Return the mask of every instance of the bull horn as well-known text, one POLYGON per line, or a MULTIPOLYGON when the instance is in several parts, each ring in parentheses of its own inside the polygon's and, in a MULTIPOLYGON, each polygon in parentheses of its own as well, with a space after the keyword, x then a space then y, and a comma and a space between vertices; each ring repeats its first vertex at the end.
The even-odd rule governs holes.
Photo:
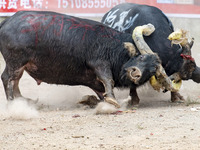
MULTIPOLYGON (((141 54, 152 54, 156 55, 150 48, 144 40, 143 35, 148 36, 155 31, 155 27, 151 24, 146 24, 148 25, 139 26, 135 28, 133 32, 132 37, 137 47, 141 54)), ((161 64, 160 64, 156 72, 156 77, 158 81, 162 86, 164 89, 175 92, 178 90, 174 88, 173 87, 172 83, 170 79, 167 75, 164 69, 161 64)), ((157 87, 152 87, 156 90, 157 90, 157 87)))
POLYGON ((191 55, 191 49, 193 45, 194 41, 194 38, 191 39, 189 43, 189 41, 187 35, 187 31, 180 29, 182 30, 178 30, 174 32, 169 35, 168 39, 172 41, 171 43, 173 44, 171 45, 176 44, 180 44, 182 47, 182 51, 183 49, 182 53, 187 55, 191 55))
POLYGON ((133 32, 132 37, 135 43, 141 54, 144 54, 149 53, 154 54, 150 48, 144 40, 143 35, 148 36, 155 31, 155 27, 151 24, 146 24, 148 25, 139 26, 135 28, 133 32))
POLYGON ((128 55, 132 57, 136 55, 136 49, 134 45, 132 43, 128 42, 124 42, 124 49, 125 47, 128 51, 129 53, 130 54, 128 55))
POLYGON ((169 76, 169 78, 175 82, 180 82, 178 81, 182 80, 179 73, 177 73, 179 72, 175 73, 169 76))
POLYGON ((187 33, 188 32, 182 29, 179 29, 169 35, 168 38, 171 42, 172 40, 172 45, 175 44, 180 44, 181 46, 185 46, 188 42, 187 33))

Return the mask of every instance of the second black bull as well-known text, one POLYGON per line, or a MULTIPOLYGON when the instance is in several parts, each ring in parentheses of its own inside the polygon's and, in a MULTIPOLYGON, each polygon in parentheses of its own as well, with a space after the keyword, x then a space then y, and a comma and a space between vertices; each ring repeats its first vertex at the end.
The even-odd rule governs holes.
MULTIPOLYGON (((200 69, 196 65, 194 60, 191 55, 191 48, 193 44, 193 40, 180 45, 172 45, 170 40, 168 40, 168 36, 175 31, 171 22, 163 12, 157 8, 152 6, 135 4, 129 3, 124 3, 126 4, 121 4, 113 8, 108 12, 104 15, 101 22, 115 29, 124 33, 132 33, 132 31, 135 27, 150 23, 155 26, 155 32, 148 37, 144 37, 145 41, 149 46, 152 50, 158 54, 162 62, 162 66, 163 66, 168 76, 172 75, 176 72, 180 79, 187 80, 191 79, 196 82, 200 84, 200 69)), ((171 101, 176 101, 183 100, 183 97, 177 92, 171 92, 171 101)), ((139 102, 139 98, 135 98, 135 103, 139 102)))
POLYGON ((6 67, 1 77, 2 79, 6 95, 8 100, 12 100, 17 97, 22 97, 18 84, 24 70, 39 83, 44 82, 51 84, 74 85, 84 85, 89 87, 95 91, 99 98, 118 107, 113 91, 113 87, 130 87, 133 100, 135 96, 134 90, 137 86, 145 83, 153 75, 155 75, 157 69, 160 64, 160 60, 156 54, 150 54, 135 56, 130 43, 128 45, 123 42, 129 42, 134 43, 131 34, 119 32, 111 28, 94 21, 83 19, 51 12, 45 12, 23 11, 17 13, 11 17, 2 22, 0 26, 0 49, 6 63, 6 67))

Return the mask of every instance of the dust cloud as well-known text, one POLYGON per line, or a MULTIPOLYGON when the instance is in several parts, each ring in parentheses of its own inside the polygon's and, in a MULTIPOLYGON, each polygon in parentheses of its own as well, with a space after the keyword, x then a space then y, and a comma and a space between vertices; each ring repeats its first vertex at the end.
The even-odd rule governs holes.
MULTIPOLYGON (((5 99, 5 95, 2 84, 0 84, 2 90, 0 92, 0 99, 1 103, 0 110, 0 115, 4 114, 4 116, 17 119, 28 119, 35 118, 39 116, 39 111, 65 110, 84 109, 86 108, 78 103, 82 98, 83 96, 88 95, 96 95, 90 88, 82 86, 73 86, 51 85, 43 83, 39 86, 37 85, 35 80, 32 78, 25 72, 21 78, 19 86, 23 96, 31 99, 35 101, 39 100, 37 104, 31 105, 23 99, 16 99, 11 102, 7 103, 7 100, 5 99)), ((116 98, 119 102, 121 106, 120 110, 127 110, 128 100, 130 100, 129 93, 129 89, 116 89, 115 87, 114 91, 116 98)), ((111 105, 104 103, 100 103, 96 108, 94 114, 107 114, 112 113, 117 111, 117 109, 111 105)), ((148 89, 151 87, 147 84, 142 86, 138 89, 139 97, 143 97, 144 96, 149 95, 148 89)), ((158 93, 150 89, 151 97, 158 95, 158 93)))
POLYGON ((6 118, 9 118, 19 120, 25 120, 34 118, 38 118, 39 116, 39 112, 38 112, 33 104, 29 104, 25 99, 21 98, 17 98, 12 101, 10 101, 1 105, 0 111, 0 115, 1 115, 6 118))
POLYGON ((118 110, 115 108, 116 107, 112 105, 105 102, 102 102, 98 104, 95 110, 96 114, 110 114, 115 112, 118 110))

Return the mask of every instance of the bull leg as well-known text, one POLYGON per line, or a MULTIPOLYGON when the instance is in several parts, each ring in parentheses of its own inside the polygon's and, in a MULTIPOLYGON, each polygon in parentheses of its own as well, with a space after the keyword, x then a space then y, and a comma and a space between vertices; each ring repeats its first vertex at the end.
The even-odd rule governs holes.
POLYGON ((15 70, 14 76, 15 74, 14 87, 13 85, 14 92, 13 90, 14 94, 13 92, 15 98, 20 97, 22 97, 21 93, 19 89, 19 81, 21 78, 23 74, 24 70, 23 66, 22 68, 21 68, 16 71, 15 70))
POLYGON ((171 92, 171 102, 183 102, 185 100, 182 95, 181 96, 179 92, 171 92))
POLYGON ((20 97, 22 97, 21 93, 19 89, 19 85, 18 87, 19 83, 19 78, 18 80, 14 80, 13 90, 14 88, 13 93, 15 98, 20 97))
POLYGON ((137 93, 136 88, 137 87, 132 87, 130 88, 130 92, 131 100, 128 102, 129 106, 130 107, 137 106, 138 105, 140 100, 137 93))
POLYGON ((103 93, 102 92, 98 92, 98 91, 93 89, 93 90, 97 95, 100 99, 101 100, 105 99, 104 98, 103 93))
POLYGON ((22 97, 21 93, 18 86, 19 82, 19 80, 21 77, 23 73, 24 69, 23 68, 17 69, 19 70, 13 71, 9 70, 7 66, 6 67, 1 77, 2 78, 3 86, 4 84, 4 89, 6 94, 7 100, 12 100, 17 97, 22 97))
POLYGON ((7 100, 13 100, 14 98, 13 91, 13 87, 12 89, 13 85, 13 81, 12 83, 9 78, 10 78, 8 72, 8 68, 6 67, 4 71, 1 76, 1 77, 3 84, 7 100))
POLYGON ((113 105, 118 108, 120 107, 120 106, 116 100, 114 94, 113 90, 114 86, 114 82, 112 78, 107 78, 106 76, 102 76, 102 75, 98 78, 100 78, 100 80, 103 84, 105 88, 104 99, 105 101, 113 105))
MULTIPOLYGON (((116 100, 114 94, 113 90, 114 86, 114 82, 112 76, 112 74, 109 63, 104 62, 95 60, 96 61, 93 61, 89 63, 90 65, 94 70, 97 76, 97 80, 98 80, 103 83, 104 89, 105 89, 104 98, 105 101, 113 105, 118 108, 120 107, 120 106, 116 100)), ((97 93, 100 98, 102 98, 100 97, 102 96, 97 93)))

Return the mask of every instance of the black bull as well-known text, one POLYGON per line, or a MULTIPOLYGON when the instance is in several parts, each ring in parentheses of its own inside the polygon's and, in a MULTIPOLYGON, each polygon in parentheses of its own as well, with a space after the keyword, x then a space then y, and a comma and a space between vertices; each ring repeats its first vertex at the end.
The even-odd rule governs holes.
POLYGON ((117 31, 100 23, 93 21, 69 16, 51 12, 45 12, 23 11, 17 13, 11 17, 2 22, 0 26, 0 49, 6 63, 5 69, 1 77, 2 79, 6 95, 8 100, 12 100, 17 97, 22 97, 18 85, 20 79, 24 70, 39 83, 44 82, 51 84, 72 85, 82 85, 87 86, 96 92, 99 98, 118 106, 113 93, 113 87, 129 87, 131 90, 133 100, 135 95, 135 94, 133 89, 149 80, 152 75, 155 75, 156 69, 160 63, 160 61, 157 55, 149 54, 132 57, 128 51, 124 46, 124 42, 129 42, 134 43, 131 34, 123 33, 117 31))
MULTIPOLYGON (((196 65, 191 55, 191 48, 193 44, 193 41, 189 43, 189 41, 185 46, 173 45, 172 47, 170 40, 168 40, 168 36, 174 31, 173 26, 171 22, 162 11, 157 8, 152 6, 135 4, 130 3, 121 4, 116 6, 104 15, 101 22, 115 29, 124 33, 132 33, 132 31, 135 27, 150 23, 155 26, 155 32, 148 37, 144 37, 146 42, 152 50, 158 54, 162 62, 162 66, 163 66, 168 76, 172 75, 172 74, 177 72, 182 80, 186 80, 191 79, 196 82, 200 84, 200 69, 196 65)), ((174 101, 181 100, 184 98, 177 92, 171 92, 171 100, 174 101)), ((139 98, 135 100, 135 101, 139 101, 139 98)))

